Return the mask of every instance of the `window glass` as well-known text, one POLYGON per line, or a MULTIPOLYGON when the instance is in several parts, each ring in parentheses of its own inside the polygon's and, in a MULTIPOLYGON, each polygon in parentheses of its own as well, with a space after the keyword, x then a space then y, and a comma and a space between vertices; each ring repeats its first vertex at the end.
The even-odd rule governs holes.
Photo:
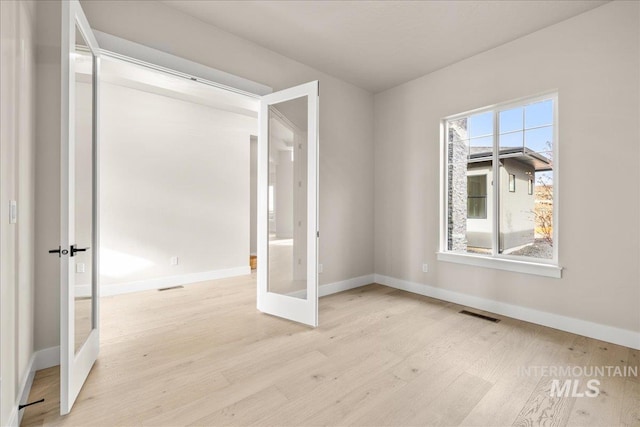
POLYGON ((475 114, 444 121, 447 127, 446 156, 447 173, 446 217, 446 250, 454 252, 489 254, 495 256, 505 255, 527 259, 554 259, 554 220, 554 166, 553 162, 555 122, 554 115, 554 97, 540 101, 524 102, 519 106, 506 109, 491 109, 475 114), (494 122, 499 128, 494 131, 494 122))
POLYGON ((551 126, 553 123, 553 107, 552 100, 548 100, 544 101, 531 104, 525 107, 525 128, 529 129, 532 128, 542 126, 551 126))
POLYGON ((504 134, 510 132, 516 131, 523 130, 523 108, 517 108, 508 110, 501 111, 499 115, 499 122, 500 134, 504 134))

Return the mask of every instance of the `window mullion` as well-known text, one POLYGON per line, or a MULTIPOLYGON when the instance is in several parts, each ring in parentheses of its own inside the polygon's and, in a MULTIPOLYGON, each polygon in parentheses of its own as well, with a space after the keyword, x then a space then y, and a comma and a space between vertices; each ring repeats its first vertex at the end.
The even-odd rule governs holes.
POLYGON ((493 204, 493 210, 492 233, 493 240, 492 249, 492 255, 496 257, 499 252, 499 228, 500 224, 499 217, 499 209, 500 203, 499 199, 500 191, 500 177, 499 154, 499 114, 494 110, 493 119, 493 125, 494 129, 493 136, 493 156, 492 161, 493 187, 492 185, 493 196, 492 200, 493 204))

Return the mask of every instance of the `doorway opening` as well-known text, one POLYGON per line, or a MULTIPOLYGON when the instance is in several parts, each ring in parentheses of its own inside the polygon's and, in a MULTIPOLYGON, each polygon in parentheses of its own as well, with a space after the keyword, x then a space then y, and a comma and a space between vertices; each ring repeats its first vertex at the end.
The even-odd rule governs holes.
MULTIPOLYGON (((250 159, 251 147, 247 142, 257 134, 259 100, 114 58, 104 57, 101 64, 100 91, 100 173, 101 177, 100 198, 100 276, 102 296, 162 288, 250 273, 250 221, 252 216, 250 159)), ((77 284, 85 273, 77 272, 77 284)))

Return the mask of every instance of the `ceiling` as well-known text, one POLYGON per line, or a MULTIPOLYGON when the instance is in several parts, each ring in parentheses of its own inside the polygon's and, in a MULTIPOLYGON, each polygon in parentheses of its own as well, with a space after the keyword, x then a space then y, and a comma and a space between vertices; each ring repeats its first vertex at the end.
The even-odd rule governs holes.
POLYGON ((604 4, 607 1, 585 0, 526 0, 476 1, 472 0, 450 1, 225 1, 167 0, 163 3, 240 37, 375 93, 421 76, 604 4))

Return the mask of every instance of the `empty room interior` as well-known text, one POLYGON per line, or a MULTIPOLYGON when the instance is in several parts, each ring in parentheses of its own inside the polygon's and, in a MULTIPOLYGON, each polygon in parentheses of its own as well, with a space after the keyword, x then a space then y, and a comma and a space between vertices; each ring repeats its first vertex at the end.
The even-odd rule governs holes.
POLYGON ((640 2, 631 0, 377 1, 1 0, 0 9, 0 426, 256 425, 265 426, 539 426, 640 426, 640 2))

